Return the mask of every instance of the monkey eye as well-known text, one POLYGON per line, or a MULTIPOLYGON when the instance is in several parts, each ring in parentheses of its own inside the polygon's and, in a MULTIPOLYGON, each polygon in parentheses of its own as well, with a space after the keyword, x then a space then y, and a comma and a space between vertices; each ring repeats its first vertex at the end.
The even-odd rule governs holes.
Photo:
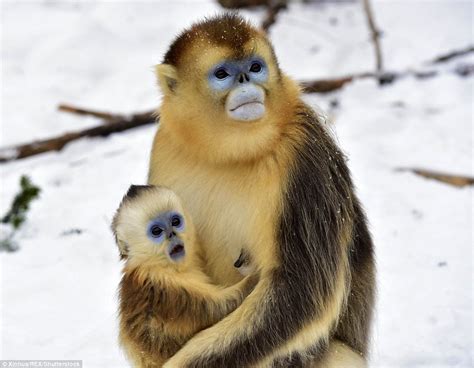
POLYGON ((150 227, 150 232, 153 237, 158 237, 163 233, 163 229, 160 226, 156 225, 152 225, 151 229, 150 227))
POLYGON ((253 62, 250 68, 250 71, 256 73, 260 72, 262 70, 262 66, 261 64, 257 62, 253 62))
POLYGON ((172 226, 175 227, 179 227, 181 224, 181 220, 179 216, 173 216, 172 220, 171 221, 172 226))
POLYGON ((220 68, 214 72, 214 76, 219 79, 224 79, 228 76, 230 75, 224 68, 220 68))

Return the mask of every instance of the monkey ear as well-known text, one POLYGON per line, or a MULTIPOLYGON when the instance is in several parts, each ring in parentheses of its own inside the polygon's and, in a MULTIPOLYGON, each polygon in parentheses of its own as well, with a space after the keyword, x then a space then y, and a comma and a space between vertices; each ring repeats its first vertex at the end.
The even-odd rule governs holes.
POLYGON ((177 84, 178 80, 177 71, 175 67, 169 64, 158 64, 155 69, 159 84, 162 90, 165 95, 174 94, 177 84))

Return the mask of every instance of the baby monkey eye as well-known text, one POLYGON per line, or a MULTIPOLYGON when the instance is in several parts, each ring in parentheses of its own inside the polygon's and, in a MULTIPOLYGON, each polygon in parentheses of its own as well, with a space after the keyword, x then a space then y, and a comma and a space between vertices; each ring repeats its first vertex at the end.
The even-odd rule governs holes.
POLYGON ((181 220, 178 216, 174 216, 171 221, 171 223, 173 227, 177 227, 181 225, 181 220))
POLYGON ((218 68, 220 69, 216 70, 214 74, 216 78, 221 79, 223 79, 230 75, 224 68, 218 68))
POLYGON ((150 231, 153 237, 158 237, 162 234, 163 230, 157 225, 153 225, 150 231))
POLYGON ((262 68, 261 64, 257 62, 253 62, 250 68, 250 71, 253 72, 257 73, 261 71, 262 69, 262 68))

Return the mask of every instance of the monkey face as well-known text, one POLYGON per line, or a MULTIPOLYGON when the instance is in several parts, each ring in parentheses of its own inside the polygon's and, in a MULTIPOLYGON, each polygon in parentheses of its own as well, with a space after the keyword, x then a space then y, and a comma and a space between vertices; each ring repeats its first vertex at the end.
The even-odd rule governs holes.
POLYGON ((176 212, 165 212, 160 214, 149 222, 147 229, 147 236, 151 241, 154 246, 159 248, 157 252, 165 254, 172 262, 179 262, 185 255, 185 245, 183 240, 181 239, 180 234, 184 232, 185 225, 184 218, 182 215, 176 212))
POLYGON ((181 110, 190 109, 195 117, 198 111, 205 113, 210 121, 218 121, 222 124, 246 121, 258 121, 265 117, 268 102, 277 94, 268 92, 277 89, 281 74, 271 44, 263 33, 235 14, 226 15, 195 24, 176 39, 165 56, 164 63, 157 67, 158 79, 165 95, 181 106, 181 110))
POLYGON ((131 186, 124 198, 115 216, 112 226, 122 257, 138 257, 143 260, 152 259, 175 263, 180 263, 185 259, 185 255, 193 255, 192 245, 194 240, 194 232, 192 223, 188 221, 180 200, 174 192, 164 187, 148 185, 144 186, 131 186), (188 249, 184 249, 187 244, 188 249))
POLYGON ((164 62, 156 67, 158 81, 163 93, 163 100, 160 109, 160 128, 180 145, 186 146, 193 154, 207 161, 220 164, 246 160, 253 160, 262 155, 267 154, 277 146, 283 127, 288 123, 299 93, 299 87, 281 72, 271 44, 266 35, 235 14, 226 14, 194 25, 183 33, 173 42, 165 56, 164 62))
POLYGON ((161 64, 156 68, 162 89, 169 103, 181 106, 182 120, 187 120, 186 113, 195 117, 205 114, 208 122, 223 125, 234 125, 241 122, 255 122, 263 119, 268 108, 272 109, 276 101, 280 73, 270 47, 262 40, 251 39, 237 50, 233 50, 220 46, 216 46, 204 55, 200 55, 196 47, 191 48, 188 55, 183 59, 193 59, 182 63, 191 63, 189 67, 178 68, 167 64, 161 64))
POLYGON ((225 111, 228 117, 234 120, 241 121, 250 121, 257 120, 263 117, 265 113, 265 96, 266 92, 263 85, 268 79, 268 68, 263 58, 252 56, 242 60, 224 60, 211 67, 208 73, 208 81, 210 90, 215 93, 224 94, 225 104, 225 111))

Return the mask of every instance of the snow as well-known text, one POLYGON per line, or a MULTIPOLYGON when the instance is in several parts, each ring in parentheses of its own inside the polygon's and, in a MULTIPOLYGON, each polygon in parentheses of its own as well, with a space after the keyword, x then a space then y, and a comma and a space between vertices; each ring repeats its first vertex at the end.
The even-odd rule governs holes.
MULTIPOLYGON (((473 62, 471 55, 436 67, 425 65, 426 61, 442 53, 473 44, 473 9, 471 1, 391 1, 374 2, 376 20, 383 32, 382 47, 388 69, 421 68, 439 70, 439 76, 427 80, 408 78, 381 88, 372 80, 358 81, 333 94, 305 96, 305 100, 328 111, 332 129, 347 156, 359 194, 368 214, 377 250, 378 276, 378 301, 372 348, 372 368, 472 367, 472 270, 473 188, 457 188, 395 169, 402 167, 420 167, 473 176, 473 81, 451 73, 458 64, 473 62), (336 99, 339 107, 330 107, 336 99)), ((155 127, 147 126, 103 139, 85 139, 69 145, 61 153, 50 153, 0 166, 0 213, 5 213, 18 189, 20 176, 27 173, 42 189, 41 198, 33 204, 26 224, 17 237, 21 250, 14 253, 0 253, 0 359, 82 359, 85 367, 128 367, 117 345, 116 291, 121 267, 109 227, 113 213, 130 183, 145 183, 149 152, 155 127)), ((26 142, 97 124, 97 120, 57 112, 56 107, 61 101, 114 112, 146 111, 160 102, 152 72, 174 35, 193 21, 220 10, 212 0, 170 2, 8 1, 1 2, 1 147, 26 142)), ((374 65, 373 52, 361 7, 359 3, 328 4, 318 5, 292 4, 270 31, 283 69, 299 80, 371 70, 374 65)), ((243 12, 257 23, 264 11, 243 12)))

